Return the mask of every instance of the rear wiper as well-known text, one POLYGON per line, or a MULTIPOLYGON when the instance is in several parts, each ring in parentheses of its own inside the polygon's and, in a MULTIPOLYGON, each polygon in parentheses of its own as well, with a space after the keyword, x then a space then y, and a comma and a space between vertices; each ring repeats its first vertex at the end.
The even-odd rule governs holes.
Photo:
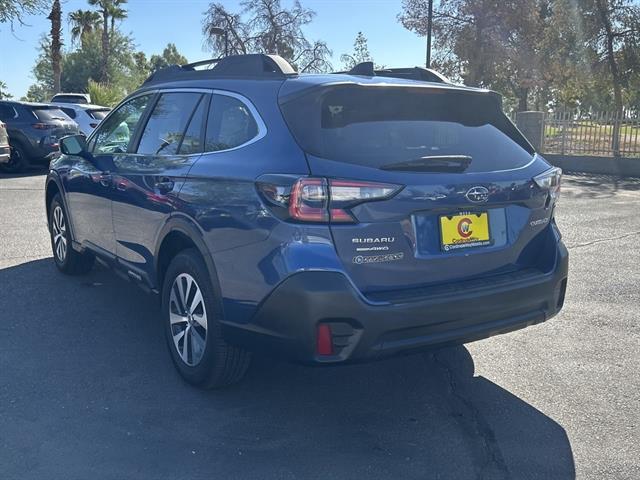
POLYGON ((383 170, 396 171, 429 172, 444 172, 459 173, 463 172, 468 168, 472 161, 472 157, 467 155, 428 155, 412 160, 383 165, 379 168, 383 170))

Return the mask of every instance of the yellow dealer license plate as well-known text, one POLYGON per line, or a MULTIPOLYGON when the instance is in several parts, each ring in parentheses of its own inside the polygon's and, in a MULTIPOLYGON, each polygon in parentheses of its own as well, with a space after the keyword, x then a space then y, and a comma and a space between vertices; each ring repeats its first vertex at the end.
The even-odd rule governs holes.
POLYGON ((444 215, 440 217, 441 235, 442 250, 448 251, 463 248, 478 247, 492 245, 489 228, 488 212, 482 212, 480 213, 464 213, 453 215, 444 215))

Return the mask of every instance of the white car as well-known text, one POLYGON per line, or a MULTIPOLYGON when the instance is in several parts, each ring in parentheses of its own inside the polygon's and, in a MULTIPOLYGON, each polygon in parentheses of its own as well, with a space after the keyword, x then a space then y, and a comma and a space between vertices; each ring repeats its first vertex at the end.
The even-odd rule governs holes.
POLYGON ((91 98, 89 94, 81 93, 59 93, 53 96, 50 103, 63 103, 86 104, 91 104, 91 98))
POLYGON ((82 133, 87 136, 93 131, 104 117, 112 110, 108 107, 86 104, 56 103, 57 106, 68 116, 77 123, 81 132, 82 133))

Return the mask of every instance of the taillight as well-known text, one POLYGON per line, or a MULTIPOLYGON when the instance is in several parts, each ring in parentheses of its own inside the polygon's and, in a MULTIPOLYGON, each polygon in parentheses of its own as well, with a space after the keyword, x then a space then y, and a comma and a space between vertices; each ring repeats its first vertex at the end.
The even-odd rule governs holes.
POLYGON ((297 181, 292 187, 289 202, 289 214, 291 218, 297 221, 312 222, 325 222, 329 220, 327 207, 328 199, 326 180, 321 178, 305 178, 297 181))
POLYGON ((36 124, 32 124, 32 127, 39 130, 47 130, 52 129, 56 127, 56 125, 49 124, 43 123, 34 123, 36 124))
POLYGON ((554 167, 532 178, 538 187, 549 192, 549 200, 553 202, 557 201, 560 193, 561 185, 562 171, 559 167, 554 167))
POLYGON ((342 180, 337 180, 333 179, 329 180, 330 196, 330 210, 331 220, 335 222, 354 222, 347 209, 368 201, 381 200, 391 197, 402 188, 397 185, 373 182, 342 180))
POLYGON ((266 198, 272 206, 280 207, 279 216, 283 218, 282 211, 283 207, 287 209, 285 219, 304 222, 326 223, 330 221, 336 223, 356 223, 357 221, 348 209, 365 202, 387 199, 396 194, 402 187, 398 185, 372 182, 330 179, 315 177, 304 177, 296 179, 290 187, 269 182, 257 182, 258 189, 266 198))

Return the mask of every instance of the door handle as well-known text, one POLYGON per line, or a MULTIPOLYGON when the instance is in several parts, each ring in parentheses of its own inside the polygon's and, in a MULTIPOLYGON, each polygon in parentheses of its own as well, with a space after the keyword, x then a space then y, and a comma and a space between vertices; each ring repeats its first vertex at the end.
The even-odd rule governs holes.
POLYGON ((162 179, 154 184, 155 188, 162 194, 166 194, 172 191, 175 185, 173 181, 171 179, 167 178, 162 178, 162 179))
POLYGON ((106 187, 110 187, 112 183, 112 176, 111 174, 107 172, 108 173, 103 173, 99 175, 99 181, 102 186, 106 187))

